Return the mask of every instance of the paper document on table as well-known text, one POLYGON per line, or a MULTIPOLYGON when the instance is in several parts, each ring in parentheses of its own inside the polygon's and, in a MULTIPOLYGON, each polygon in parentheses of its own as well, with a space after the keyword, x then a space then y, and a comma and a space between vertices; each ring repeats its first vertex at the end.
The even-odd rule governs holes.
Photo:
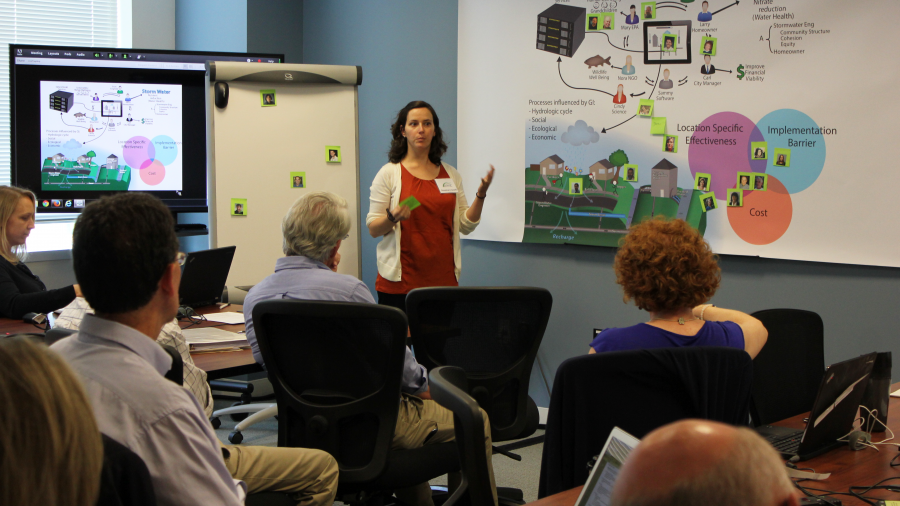
POLYGON ((220 313, 216 313, 204 314, 204 315, 208 321, 234 325, 239 324, 244 324, 245 322, 243 313, 231 312, 222 312, 220 313))
POLYGON ((239 334, 211 327, 206 328, 188 329, 182 331, 191 351, 205 351, 235 348, 248 347, 249 345, 245 334, 239 334))
POLYGON ((900 398, 900 389, 897 390, 891 393, 890 396, 892 397, 896 397, 900 398))

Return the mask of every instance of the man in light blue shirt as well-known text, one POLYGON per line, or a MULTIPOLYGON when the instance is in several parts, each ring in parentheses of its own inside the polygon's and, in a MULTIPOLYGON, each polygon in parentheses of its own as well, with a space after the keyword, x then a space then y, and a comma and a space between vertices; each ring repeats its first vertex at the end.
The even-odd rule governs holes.
POLYGON ((179 254, 171 212, 156 198, 144 193, 130 193, 102 199, 87 206, 75 225, 73 236, 73 266, 84 295, 96 313, 84 317, 78 333, 52 345, 81 377, 101 431, 138 454, 149 468, 159 505, 243 505, 247 491, 278 490, 307 493, 298 501, 305 506, 329 505, 333 502, 338 470, 332 457, 317 450, 257 447, 257 451, 235 447, 221 448, 200 404, 188 391, 163 377, 172 366, 172 359, 155 341, 162 327, 176 315, 183 254, 179 254), (247 483, 231 477, 234 473, 247 477, 247 483))
MULTIPOLYGON (((245 299, 243 311, 245 316, 246 332, 257 362, 264 365, 257 343, 252 318, 253 307, 259 302, 272 299, 292 299, 368 303, 376 303, 365 283, 352 276, 335 273, 341 257, 338 251, 351 226, 350 215, 346 201, 339 196, 326 192, 311 192, 300 197, 287 212, 282 222, 284 257, 277 260, 274 273, 252 288, 245 299)), ((454 440, 453 413, 431 400, 428 387, 427 372, 415 359, 407 346, 401 387, 402 393, 399 414, 392 447, 405 449, 454 440)), ((396 496, 408 504, 415 506, 432 506, 431 493, 428 483, 396 492, 396 496)), ((485 413, 485 441, 487 456, 490 463, 492 452, 489 421, 485 413)), ((492 466, 489 466, 490 476, 496 504, 496 492, 492 466)))

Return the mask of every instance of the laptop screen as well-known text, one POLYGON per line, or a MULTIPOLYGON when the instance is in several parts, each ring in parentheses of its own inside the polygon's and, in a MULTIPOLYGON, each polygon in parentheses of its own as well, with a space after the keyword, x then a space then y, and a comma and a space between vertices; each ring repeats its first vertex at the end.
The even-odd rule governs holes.
POLYGON ((628 455, 636 448, 640 441, 618 427, 614 427, 601 452, 576 503, 576 506, 609 506, 614 483, 623 464, 628 455))

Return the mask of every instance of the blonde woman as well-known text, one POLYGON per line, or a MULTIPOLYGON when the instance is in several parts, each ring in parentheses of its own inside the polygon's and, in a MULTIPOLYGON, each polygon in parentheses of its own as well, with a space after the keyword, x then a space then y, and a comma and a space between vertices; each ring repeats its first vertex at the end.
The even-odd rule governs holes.
POLYGON ((97 502, 103 461, 103 443, 88 400, 79 381, 66 363, 57 355, 45 347, 21 337, 0 340, 0 505, 17 505, 92 506, 97 502))
POLYGON ((31 230, 35 228, 35 219, 36 197, 31 191, 11 186, 0 186, 0 316, 19 319, 28 312, 46 313, 64 307, 77 296, 82 296, 78 284, 59 289, 48 290, 42 281, 28 269, 23 262, 25 255, 25 244, 31 230))

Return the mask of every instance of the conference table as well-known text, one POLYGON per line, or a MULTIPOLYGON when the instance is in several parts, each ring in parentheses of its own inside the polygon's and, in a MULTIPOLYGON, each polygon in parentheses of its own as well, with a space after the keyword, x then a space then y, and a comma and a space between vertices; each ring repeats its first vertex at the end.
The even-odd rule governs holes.
MULTIPOLYGON (((210 380, 257 372, 264 370, 254 360, 250 349, 245 349, 238 351, 203 353, 191 353, 194 362, 198 367, 206 372, 210 380)), ((24 333, 35 333, 43 334, 44 330, 31 324, 16 319, 0 318, 0 336, 24 333)), ((232 325, 209 321, 179 321, 181 328, 195 328, 214 327, 233 332, 244 331, 244 324, 232 325)), ((242 306, 234 304, 223 306, 217 304, 196 309, 196 313, 201 315, 227 312, 242 311, 242 306)), ((48 317, 52 326, 56 316, 51 313, 48 317)))
MULTIPOLYGON (((878 445, 879 451, 869 448, 859 451, 853 451, 844 446, 809 460, 796 463, 798 469, 811 468, 817 473, 832 473, 827 480, 815 481, 807 480, 800 483, 803 487, 847 493, 850 486, 871 486, 886 478, 898 478, 885 483, 900 486, 900 467, 890 467, 891 460, 900 453, 896 445, 878 445)), ((579 486, 529 503, 530 506, 574 506, 582 487, 579 486)), ((888 425, 892 432, 900 437, 900 398, 891 397, 889 407, 888 425)), ((803 429, 806 425, 803 420, 809 413, 805 413, 773 424, 792 428, 803 429)), ((871 498, 894 500, 900 500, 900 494, 882 490, 875 490, 863 494, 858 489, 856 492, 871 498)), ((868 503, 848 495, 835 496, 845 505, 864 505, 868 503)), ((881 441, 889 437, 889 432, 873 433, 872 442, 881 441)), ((891 392, 900 389, 900 382, 891 385, 891 392)), ((821 495, 826 492, 810 490, 813 494, 821 495)), ((890 442, 900 443, 900 438, 890 442)))

